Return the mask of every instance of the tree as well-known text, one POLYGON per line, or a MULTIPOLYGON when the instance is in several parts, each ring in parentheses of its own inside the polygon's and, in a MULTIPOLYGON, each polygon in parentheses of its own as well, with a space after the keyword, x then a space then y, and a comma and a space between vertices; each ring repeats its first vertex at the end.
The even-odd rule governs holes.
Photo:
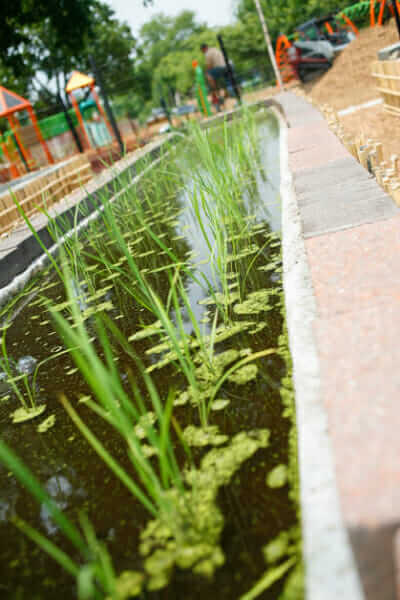
MULTIPOLYGON (((280 0, 260 0, 267 21, 270 34, 274 41, 280 33, 288 34, 293 32, 296 26, 315 16, 322 16, 331 12, 336 13, 342 8, 349 5, 349 0, 286 0, 284 3, 280 0)), ((251 15, 256 16, 256 11, 254 0, 240 0, 237 9, 237 16, 239 20, 245 24, 252 23, 251 15)))
POLYGON ((167 89, 174 95, 176 91, 184 95, 188 94, 193 87, 194 81, 193 68, 192 63, 194 59, 198 60, 200 64, 204 63, 204 57, 200 50, 200 46, 203 42, 210 45, 215 45, 216 41, 215 33, 210 29, 202 28, 201 30, 190 35, 174 50, 165 55, 158 64, 154 71, 152 89, 153 93, 153 97, 158 103, 158 99, 161 90, 167 89))
POLYGON ((147 23, 143 25, 140 31, 141 47, 142 55, 151 69, 155 69, 163 57, 172 52, 178 51, 185 48, 185 43, 189 37, 195 33, 199 33, 206 28, 205 24, 196 22, 194 12, 188 10, 184 10, 175 17, 170 17, 166 16, 161 13, 156 15, 147 23))
MULTIPOLYGON (((23 35, 14 39, 19 39, 18 56, 18 64, 7 59, 0 60, 0 75, 6 75, 1 81, 8 81, 13 89, 31 97, 39 107, 56 106, 57 93, 63 95, 68 78, 72 70, 87 72, 91 70, 89 58, 90 53, 94 55, 104 78, 108 91, 112 94, 133 88, 135 84, 134 67, 134 54, 136 42, 128 25, 119 21, 111 7, 100 0, 80 0, 87 9, 82 29, 79 20, 73 22, 75 36, 71 40, 60 35, 57 28, 47 18, 33 22, 25 26, 23 35), (13 84, 18 81, 18 90, 13 84)), ((69 9, 63 13, 66 30, 71 17, 76 18, 79 13, 70 14, 69 9)), ((68 7, 79 0, 67 1, 68 7)))
POLYGON ((137 79, 137 85, 142 85, 142 92, 145 99, 153 98, 155 103, 159 103, 160 89, 176 89, 176 82, 179 77, 183 88, 187 87, 182 78, 187 71, 189 60, 187 53, 191 48, 189 40, 195 35, 200 34, 207 29, 203 23, 198 23, 193 12, 186 10, 174 17, 169 17, 162 14, 155 15, 149 22, 143 25, 140 31, 140 43, 138 44, 135 74, 137 79), (181 60, 183 60, 185 65, 182 70, 181 60))
POLYGON ((0 54, 4 65, 12 70, 15 77, 26 75, 26 61, 29 56, 29 45, 31 38, 32 28, 42 24, 51 32, 58 47, 72 51, 81 47, 82 37, 89 33, 91 25, 91 11, 94 0, 52 0, 51 2, 39 1, 10 0, 0 21, 0 54), (25 50, 21 53, 21 45, 25 50))

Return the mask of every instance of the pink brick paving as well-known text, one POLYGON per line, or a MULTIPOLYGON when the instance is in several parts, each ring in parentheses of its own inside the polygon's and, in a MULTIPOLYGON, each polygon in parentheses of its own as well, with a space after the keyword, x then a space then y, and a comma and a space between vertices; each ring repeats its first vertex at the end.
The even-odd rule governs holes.
MULTIPOLYGON (((344 229, 309 237, 305 242, 317 308, 314 328, 320 364, 322 396, 327 412, 329 432, 333 445, 337 481, 345 524, 349 532, 367 600, 400 600, 400 425, 400 213, 390 217, 390 199, 388 216, 371 212, 371 222, 355 226, 349 221, 344 229)), ((307 114, 303 101, 289 99, 285 107, 288 120, 293 122, 288 136, 290 165, 296 190, 296 175, 304 179, 309 169, 312 188, 318 189, 318 169, 338 164, 337 178, 341 177, 340 166, 349 155, 319 115, 313 122, 310 116, 303 124, 290 104, 303 103, 299 114, 307 114)), ((346 199, 351 203, 351 182, 343 182, 346 199)), ((366 173, 364 185, 369 186, 366 173)), ((320 195, 323 200, 324 191, 321 187, 320 195)), ((314 210, 324 210, 323 204, 314 210)))

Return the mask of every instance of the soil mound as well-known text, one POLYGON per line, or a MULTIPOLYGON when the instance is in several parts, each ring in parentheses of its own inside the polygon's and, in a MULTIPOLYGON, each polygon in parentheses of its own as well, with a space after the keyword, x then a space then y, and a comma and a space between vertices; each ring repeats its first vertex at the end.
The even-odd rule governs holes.
POLYGON ((381 27, 368 28, 361 30, 359 35, 336 59, 332 68, 308 90, 315 101, 320 104, 327 103, 337 110, 360 104, 379 97, 374 79, 371 75, 371 63, 376 60, 378 50, 398 41, 398 35, 393 18, 389 23, 381 27))

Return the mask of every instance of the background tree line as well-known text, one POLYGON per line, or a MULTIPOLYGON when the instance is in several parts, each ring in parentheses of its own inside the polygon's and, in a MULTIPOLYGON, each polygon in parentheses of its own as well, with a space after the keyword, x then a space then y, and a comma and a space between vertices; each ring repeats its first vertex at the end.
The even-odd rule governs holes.
MULTIPOLYGON (((154 106, 159 105, 161 95, 172 101, 176 91, 184 96, 190 93, 193 85, 192 59, 204 60, 199 48, 203 42, 216 46, 216 34, 221 33, 237 71, 241 73, 257 72, 267 79, 273 77, 253 0, 237 0, 236 17, 232 25, 214 29, 197 20, 193 12, 184 10, 176 18, 159 14, 143 25, 137 37, 133 35, 128 25, 118 20, 112 8, 100 0, 51 0, 53 2, 16 0, 7 4, 6 15, 0 22, 0 77, 2 85, 30 98, 41 115, 55 111, 57 93, 63 94, 66 82, 73 69, 90 72, 89 54, 93 53, 101 70, 109 92, 116 107, 128 113, 133 118, 146 116, 154 106)), ((336 12, 354 2, 342 0, 261 0, 273 41, 282 33, 291 33, 296 25, 312 17, 330 12, 336 12)))

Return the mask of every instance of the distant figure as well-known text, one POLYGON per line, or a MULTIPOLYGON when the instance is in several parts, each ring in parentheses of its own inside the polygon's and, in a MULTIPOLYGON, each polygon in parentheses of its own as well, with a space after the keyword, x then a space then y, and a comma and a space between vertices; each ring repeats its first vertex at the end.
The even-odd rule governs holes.
POLYGON ((222 87, 226 88, 227 91, 230 96, 234 95, 228 72, 226 66, 223 54, 218 48, 213 47, 209 48, 207 44, 202 44, 200 48, 204 55, 206 60, 206 75, 212 92, 216 92, 218 89, 218 84, 222 83, 222 87))

